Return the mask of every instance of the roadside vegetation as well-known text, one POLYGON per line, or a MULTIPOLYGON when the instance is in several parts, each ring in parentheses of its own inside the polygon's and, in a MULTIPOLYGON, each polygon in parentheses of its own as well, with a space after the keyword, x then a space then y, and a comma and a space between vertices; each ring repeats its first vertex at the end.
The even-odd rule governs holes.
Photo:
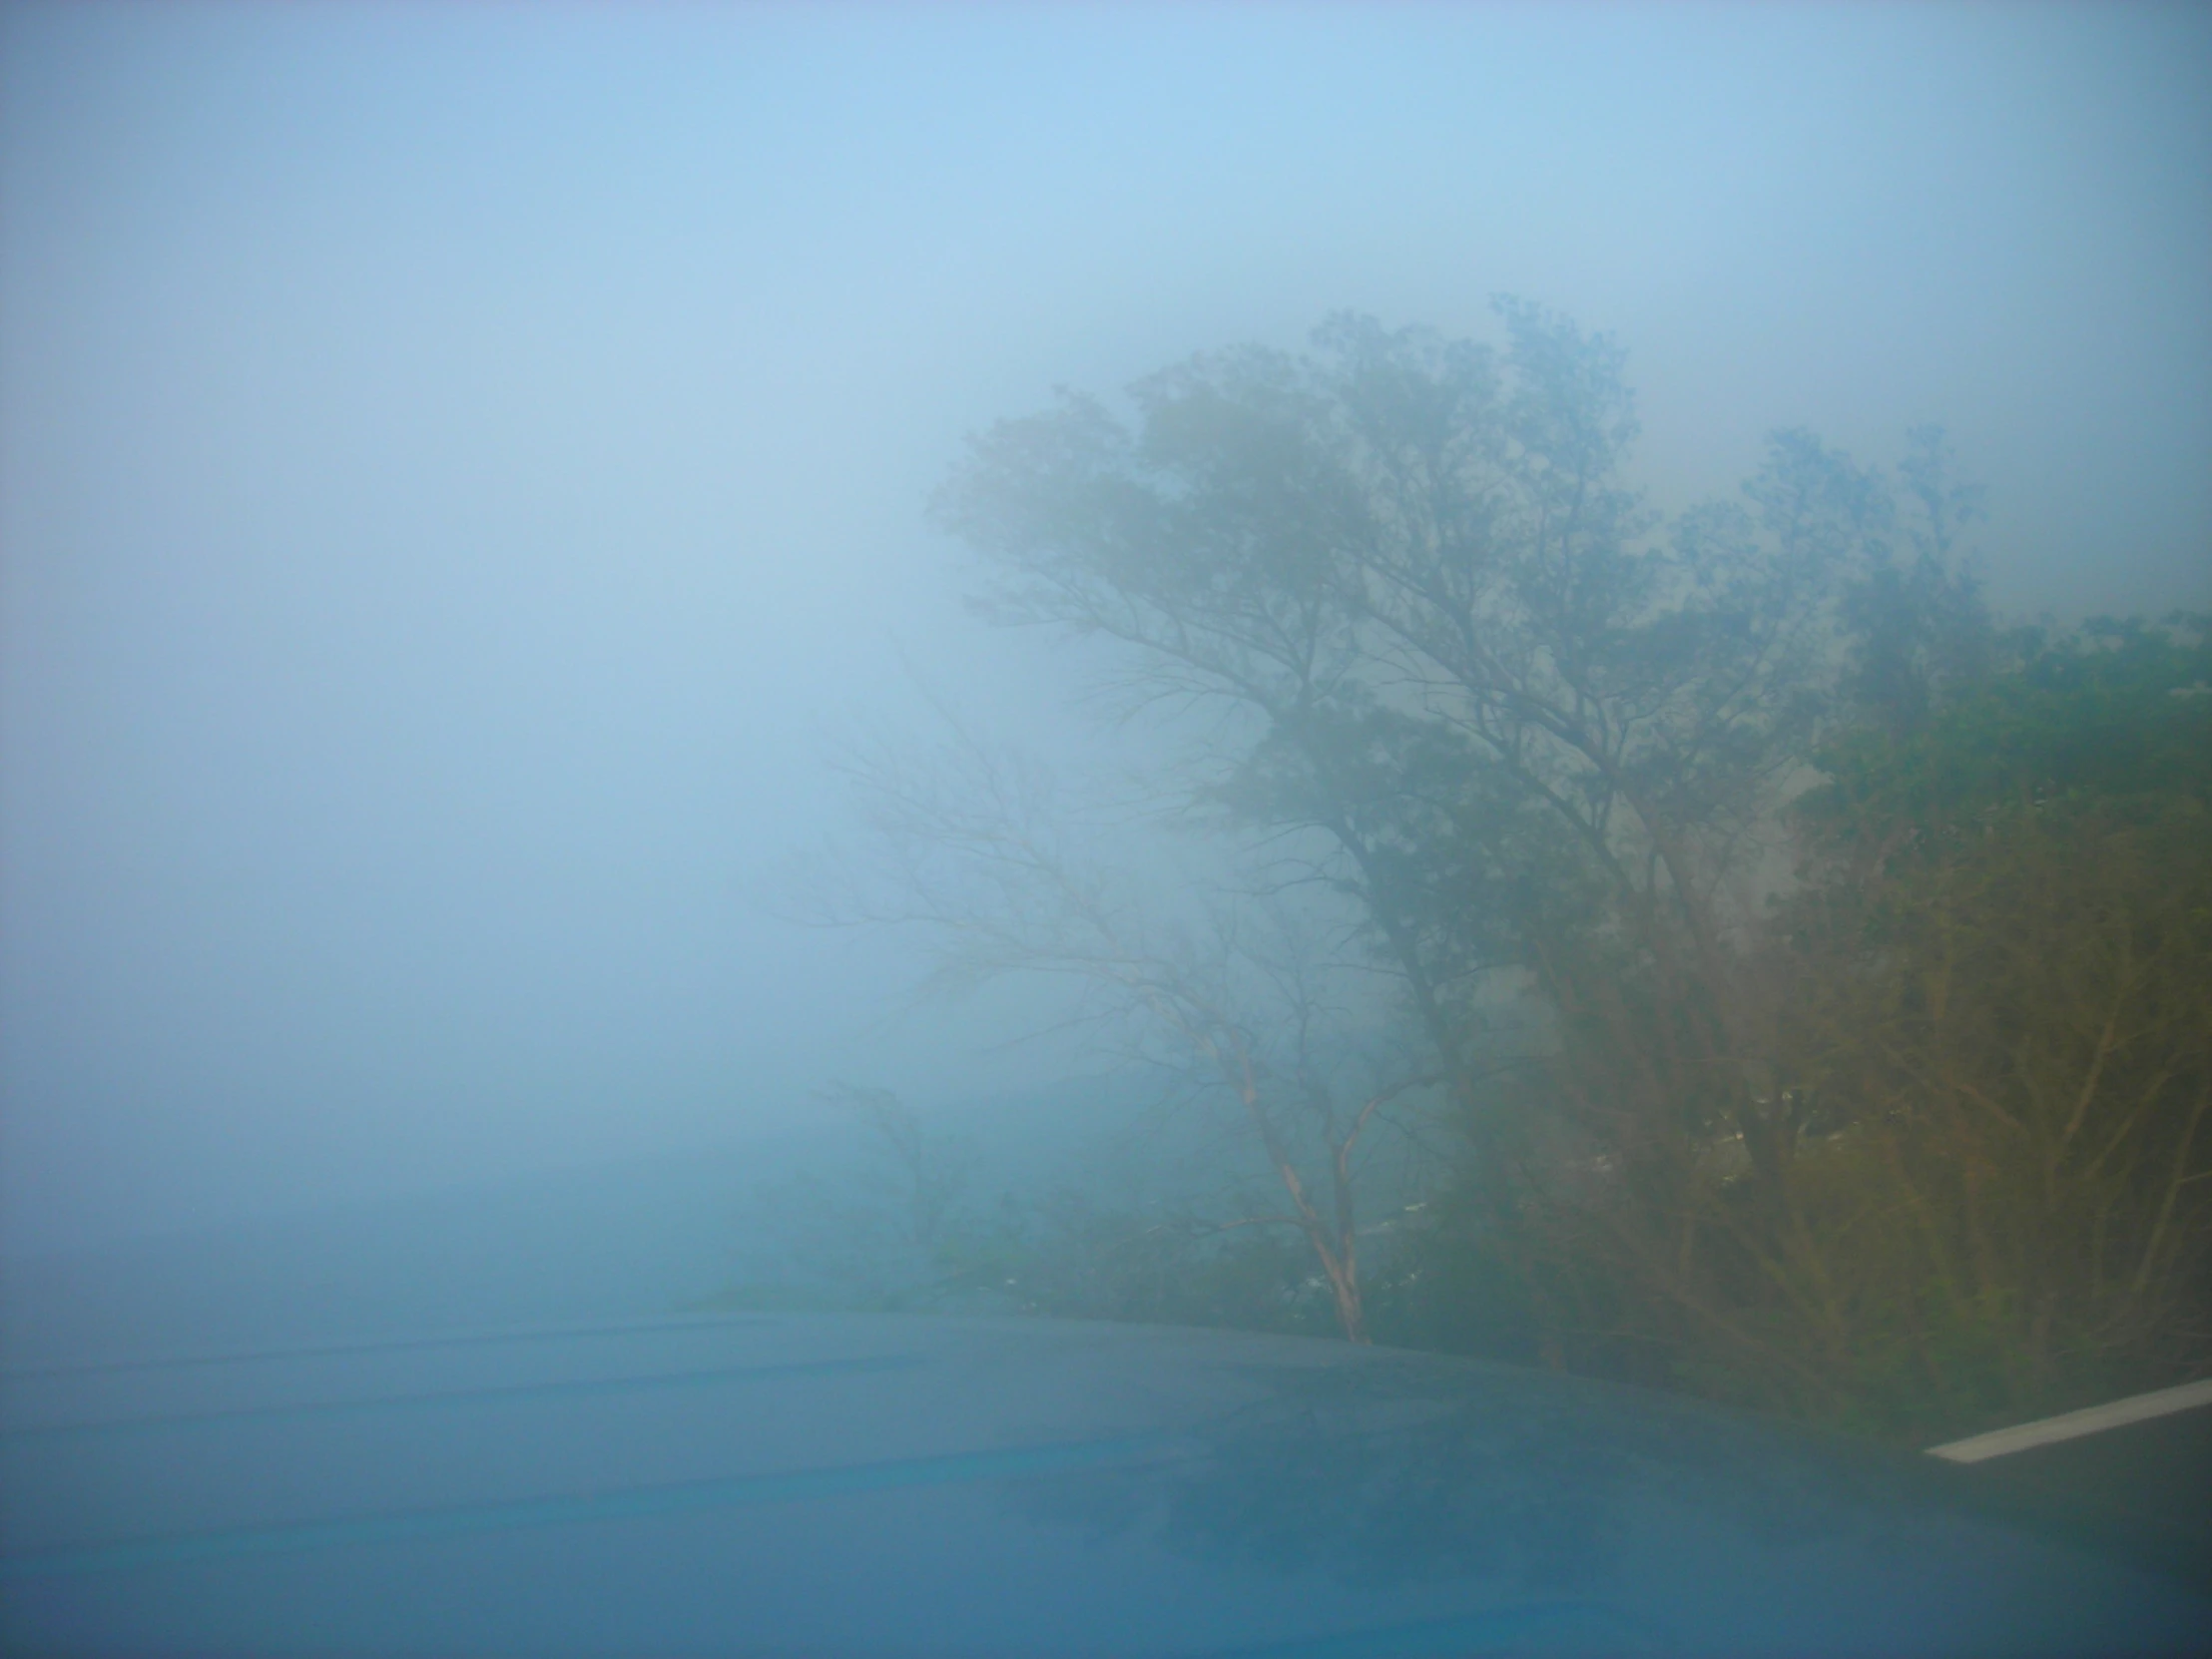
POLYGON ((1251 347, 1191 359, 1108 401, 1078 396, 980 435, 937 499, 937 520, 979 556, 976 605, 996 623, 1081 635, 1108 668, 1094 711, 1153 731, 1161 760, 1140 795, 1076 801, 1044 765, 962 729, 852 763, 867 838, 825 861, 818 919, 918 929, 951 988, 1007 974, 1057 975, 1116 1062, 1159 1078, 1164 1105, 1233 1123, 1266 1192, 1225 1180, 1217 1205, 1119 1208, 1095 1191, 970 1196, 893 1096, 846 1095, 878 1121, 914 1192, 906 1274, 861 1301, 1313 1331, 1665 1385, 1914 1444, 2212 1370, 2212 630, 2203 616, 2028 629, 1989 615, 1969 555, 1980 506, 1936 429, 1911 432, 1894 469, 1863 467, 1803 431, 1779 433, 1737 496, 1664 517, 1624 480, 1636 426, 1619 347, 1535 306, 1501 303, 1502 348, 1336 317, 1303 356, 1251 347))

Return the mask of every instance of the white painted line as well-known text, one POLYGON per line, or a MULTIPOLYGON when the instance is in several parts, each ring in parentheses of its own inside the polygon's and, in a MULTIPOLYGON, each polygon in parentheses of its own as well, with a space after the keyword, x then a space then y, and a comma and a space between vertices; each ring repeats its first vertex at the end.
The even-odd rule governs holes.
POLYGON ((1930 1454, 1958 1462, 1974 1462, 2050 1443, 2086 1435, 2212 1403, 2212 1378, 1974 1436, 1928 1448, 1930 1454))

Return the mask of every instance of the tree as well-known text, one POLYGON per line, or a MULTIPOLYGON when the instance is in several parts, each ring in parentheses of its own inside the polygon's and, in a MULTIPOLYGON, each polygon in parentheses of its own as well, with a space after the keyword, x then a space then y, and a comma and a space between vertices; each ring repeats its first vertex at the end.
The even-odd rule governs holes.
MULTIPOLYGON (((1945 562, 1970 499, 1949 482, 1939 435, 1915 440, 1907 515, 1884 481, 1801 432, 1779 433, 1740 501, 1706 504, 1665 526, 1621 480, 1635 425, 1619 347, 1536 307, 1504 300, 1505 350, 1340 315, 1318 331, 1312 357, 1248 347, 1196 358, 1131 387, 1132 426, 1088 396, 985 432, 936 500, 938 520, 984 554, 992 575, 981 609, 1000 623, 1065 627, 1129 646, 1118 688, 1129 707, 1213 712, 1189 799, 1273 849, 1280 887, 1349 897, 1470 1135, 1489 1228, 1510 1235, 1530 1202, 1561 1191, 1523 1178, 1540 1162, 1609 1161, 1652 1192, 1653 1217, 1719 1134, 1747 1151, 1767 1232, 1789 1240, 1792 1108, 1765 1085, 1742 949, 1779 836, 1778 809, 1827 721, 1927 670, 1925 598, 1952 599, 1960 638, 1977 615, 1971 588, 1945 562), (1487 1084, 1486 1004, 1503 984, 1531 987, 1572 1042, 1548 1074, 1545 1109, 1487 1084), (1919 561, 1896 576, 1900 529, 1919 561)), ((1625 1259, 1666 1262, 1641 1230, 1620 1236, 1625 1259)), ((1660 1273, 1649 1288, 1682 1299, 1692 1290, 1660 1273)))
MULTIPOLYGON (((1215 914, 1212 952, 1179 953, 1112 933, 1096 877, 1052 869, 1054 937, 1092 940, 1078 970, 1101 978, 1252 1106, 1265 1144, 1300 1050, 1259 1051, 1248 918, 1358 951, 1393 985, 1406 1047, 1395 1076, 1438 1081, 1468 1142, 1382 1283, 1359 1285, 1345 1329, 1452 1330, 1438 1297, 1481 1304, 1553 1364, 1678 1384, 1909 1437, 2067 1402, 2108 1382, 2171 1380, 2212 1357, 2206 864, 2210 694, 2204 620, 2093 625, 2073 639, 1997 630, 1983 606, 1963 536, 1980 511, 1937 428, 1912 431, 1895 482, 1797 430, 1777 433, 1740 494, 1662 520, 1622 480, 1635 425, 1619 347, 1533 306, 1504 301, 1502 349, 1338 316, 1304 355, 1247 347, 1198 357, 1133 385, 1124 415, 1086 395, 982 433, 935 501, 938 520, 985 557, 984 614, 1006 625, 1064 627, 1121 645, 1109 706, 1183 738, 1172 788, 1252 870, 1245 910, 1215 914), (1518 1007, 1534 1040, 1502 1034, 1500 1011, 1518 1007)), ((932 917, 1033 965, 1051 953, 969 894, 932 917)), ((1311 1247, 1341 1284, 1358 1232, 1301 1203, 1311 1247)), ((1368 1107, 1349 1119, 1318 1109, 1319 1149, 1355 1144, 1368 1107)))
MULTIPOLYGON (((1909 732, 1878 702, 1811 755, 1821 781, 1790 808, 1801 875, 1747 942, 1744 978, 1768 993, 1747 1005, 1746 1036, 1769 1106, 1791 1126, 1776 1163, 1788 1225, 1772 1222, 1746 1148, 1729 1135, 1687 1144, 1677 1162, 1637 1161, 1602 1139, 1533 1173, 1549 1186, 1538 1262, 1580 1339, 1568 1356, 1581 1369, 1678 1385, 1918 1445, 2198 1376, 2212 1356, 2212 1152, 2206 1141, 2212 1074, 2212 692, 2204 621, 2179 617, 2165 630, 2105 623, 2054 641, 2029 631, 1989 640, 1974 676, 1946 677, 1909 732)), ((1431 1341, 1474 1347, 1454 1306, 1496 1293, 1483 1274, 1483 1243, 1446 1190, 1382 1306, 1431 1341)), ((1587 1011, 1563 1025, 1559 1064, 1537 1082, 1598 1088, 1625 1053, 1587 1011)), ((1631 973, 1607 987, 1629 1003, 1638 989, 1631 973)))
MULTIPOLYGON (((1364 1067, 1352 1040, 1365 1012, 1347 990, 1328 943, 1265 894, 1216 889, 1203 913, 1174 923, 1086 853, 1043 769, 1017 755, 992 750, 950 722, 950 739, 925 760, 904 749, 880 751, 847 767, 873 835, 875 880, 854 879, 854 865, 842 862, 818 918, 838 924, 919 927, 932 936, 939 985, 962 988, 1009 974, 1050 975, 1072 983, 1082 996, 1078 1016, 1115 1033, 1126 1057, 1166 1072, 1194 1095, 1224 1095, 1234 1102, 1280 1188, 1288 1209, 1220 1221, 1211 1232, 1258 1226, 1291 1228, 1302 1235, 1325 1282, 1341 1333, 1356 1344, 1368 1340, 1361 1270, 1359 1196, 1366 1136, 1383 1108, 1423 1089, 1432 1079, 1404 1066, 1396 1046, 1364 1067)), ((896 1127, 877 1093, 862 1101, 895 1138, 896 1127)))
POLYGON ((1766 965, 1788 993, 1774 1047, 1828 1131, 1810 1181, 1824 1241, 1821 1325, 1869 1414, 1910 1420, 1917 1411, 1969 1423, 2013 1419, 2187 1377, 2212 1353, 2212 700, 2193 691, 2212 674, 2206 618, 2176 617, 2165 630, 2100 622, 2054 640, 2026 630, 1992 647, 1992 665, 1905 736, 1878 720, 1832 744, 1822 760, 1830 781, 1800 805, 1810 878, 1782 916, 1766 965), (1876 1234, 1880 1248, 1846 1242, 1853 1229, 1876 1234))
POLYGON ((933 1256, 944 1247, 956 1212, 966 1192, 974 1162, 971 1152, 928 1132, 909 1107, 892 1091, 837 1082, 817 1092, 817 1103, 850 1113, 865 1123, 898 1168, 906 1209, 903 1243, 924 1256, 933 1256))

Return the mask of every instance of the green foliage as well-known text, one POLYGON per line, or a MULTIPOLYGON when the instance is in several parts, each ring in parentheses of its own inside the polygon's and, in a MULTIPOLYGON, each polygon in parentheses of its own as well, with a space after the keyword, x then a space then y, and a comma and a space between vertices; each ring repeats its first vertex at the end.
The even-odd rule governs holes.
POLYGON ((1939 713, 1910 735, 1868 724, 1837 734, 1816 756, 1828 783, 1798 805, 1800 821, 1820 834, 1912 833, 1924 827, 1954 827, 1973 814, 2067 798, 2097 798, 2109 804, 2212 799, 2212 618, 2176 612, 2163 626, 2099 618, 2056 638, 2039 629, 2022 629, 1989 644, 1985 671, 1955 689, 1939 713))
POLYGON ((1571 987, 1560 1050, 1529 1106, 1567 1131, 1537 1160, 1527 1239, 1561 1359, 1577 1369, 1653 1380, 1915 1444, 2179 1380, 2212 1361, 2212 701, 2193 692, 2205 666, 2202 627, 2180 618, 2167 629, 2098 624, 2062 638, 2017 634, 1902 734, 1878 707, 1815 752, 1830 777, 1793 810, 1803 858, 1799 882, 1746 940, 1732 1021, 1754 1111, 1731 1111, 1725 1093, 1665 1088, 1667 1057, 1681 1048, 1646 972, 1631 958, 1588 951, 1554 981, 1571 987))
MULTIPOLYGON (((1911 1441, 2194 1374, 2212 1354, 2212 649, 2205 617, 2001 633, 1985 613, 1962 538, 1980 514, 1937 429, 1914 430, 1894 480, 1797 431, 1778 433, 1741 493, 1662 522, 1621 480, 1635 425, 1620 348, 1532 305, 1502 302, 1503 349, 1342 315, 1317 332, 1311 356, 1249 348, 1198 357, 1131 387, 1128 422, 1088 397, 985 433, 937 499, 937 517, 990 561, 986 615, 1120 641, 1126 706, 1216 710, 1184 788, 1193 812, 1283 858, 1282 891, 1324 891, 1356 907, 1365 962, 1395 981, 1420 1070, 1442 1078, 1464 1139, 1431 1203, 1368 1269, 1369 1324, 1380 1336, 1688 1388, 1911 1441), (1501 1040, 1491 1013, 1515 992, 1535 1009, 1540 1053, 1501 1040)), ((1154 1317, 1276 1321, 1284 1270, 1260 1243, 1231 1247, 1088 1221, 1007 1277, 1039 1308, 1132 1308, 1154 1317)))
POLYGON ((1887 1404, 1873 1388, 1863 1409, 1910 1417, 1917 1388, 1936 1417, 2001 1419, 2175 1379, 2212 1360, 2212 1145, 2202 1123, 2212 1095, 2212 699, 2193 693, 2208 665, 2202 622, 2178 617, 2165 629, 2095 622, 2069 637, 2015 636, 2001 666, 1966 686, 1911 740, 1858 732, 1827 751, 1835 782, 1804 805, 1812 878, 1780 916, 1771 970, 1791 986, 1773 1040, 1795 1080, 1821 1101, 1832 1137, 1806 1170, 1807 1228, 1865 1311, 1853 1317, 1852 1362, 1892 1372, 1887 1404))

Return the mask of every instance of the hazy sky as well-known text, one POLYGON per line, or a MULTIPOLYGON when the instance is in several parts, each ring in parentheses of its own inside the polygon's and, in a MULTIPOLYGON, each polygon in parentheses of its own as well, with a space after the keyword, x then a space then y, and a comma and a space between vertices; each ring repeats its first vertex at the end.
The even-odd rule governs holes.
POLYGON ((1032 727, 1064 689, 1052 655, 964 620, 957 553, 927 533, 920 504, 969 431, 1069 383, 1107 389, 1193 349, 1251 336, 1291 346, 1335 307, 1487 334, 1491 293, 1517 291, 1621 337, 1643 405, 1642 472, 1664 503, 1733 487, 1772 426, 1807 423, 1866 459, 1891 459, 1908 424, 1939 418, 1991 493, 1988 576, 2006 609, 2151 611, 2212 600, 2212 10, 2141 7, 690 7, 14 5, 0 18, 0 1247, 19 1249, 708 1142, 793 1113, 830 1075, 941 1097, 1011 1075, 970 1058, 986 1014, 872 1027, 905 966, 772 921, 756 902, 764 871, 834 825, 821 734, 898 708, 903 650, 950 696, 1032 727))

